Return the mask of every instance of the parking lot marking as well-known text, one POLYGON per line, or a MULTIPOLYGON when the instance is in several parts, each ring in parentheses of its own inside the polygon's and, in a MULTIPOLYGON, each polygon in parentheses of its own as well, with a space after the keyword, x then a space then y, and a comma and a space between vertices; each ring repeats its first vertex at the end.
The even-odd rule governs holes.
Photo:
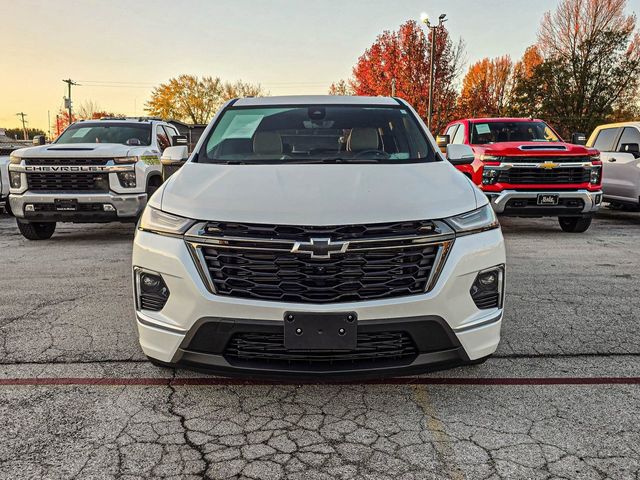
POLYGON ((190 377, 180 378, 170 377, 164 378, 104 377, 15 377, 13 378, 0 378, 0 386, 25 385, 35 385, 52 386, 59 385, 128 386, 152 386, 227 385, 261 385, 302 384, 325 384, 340 385, 359 384, 382 385, 392 384, 401 385, 517 385, 617 385, 640 385, 640 377, 518 377, 476 378, 434 377, 414 378, 410 377, 390 378, 356 381, 334 381, 312 382, 258 380, 251 380, 236 378, 214 377, 190 377))
POLYGON ((434 440, 433 444, 439 461, 446 473, 446 477, 452 480, 464 480, 465 477, 463 473, 455 464, 455 453, 452 445, 452 441, 446 432, 444 425, 439 419, 431 402, 425 385, 412 385, 414 396, 418 405, 422 410, 425 415, 425 419, 427 427, 433 436, 434 440))

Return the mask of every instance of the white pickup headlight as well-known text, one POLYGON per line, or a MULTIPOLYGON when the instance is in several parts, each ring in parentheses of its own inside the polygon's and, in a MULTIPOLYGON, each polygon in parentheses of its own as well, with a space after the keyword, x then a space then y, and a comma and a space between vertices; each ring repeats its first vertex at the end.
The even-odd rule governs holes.
POLYGON ((22 158, 12 154, 10 154, 10 164, 20 164, 22 160, 22 158))
POLYGON ((149 206, 147 206, 144 211, 140 220, 139 227, 142 230, 158 233, 169 234, 184 234, 195 221, 191 219, 186 218, 170 214, 149 206))
POLYGON ((490 204, 488 204, 480 208, 469 212, 445 219, 454 229, 456 233, 464 235, 492 229, 500 227, 497 217, 490 204))
POLYGON ((117 164, 135 164, 139 159, 139 157, 135 156, 127 156, 125 157, 120 157, 114 158, 114 163, 117 164))

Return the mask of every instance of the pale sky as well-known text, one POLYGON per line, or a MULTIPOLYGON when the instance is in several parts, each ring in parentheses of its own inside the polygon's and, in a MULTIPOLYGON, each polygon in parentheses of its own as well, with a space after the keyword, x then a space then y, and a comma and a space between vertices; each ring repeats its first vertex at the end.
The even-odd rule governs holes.
MULTIPOLYGON (((17 112, 25 112, 30 126, 47 130, 47 110, 53 118, 63 103, 66 87, 62 79, 70 78, 81 84, 72 91, 75 108, 88 99, 103 109, 129 115, 142 115, 152 87, 182 73, 219 76, 224 80, 241 80, 259 83, 273 95, 326 93, 331 82, 349 77, 356 60, 384 29, 395 30, 407 19, 418 19, 423 10, 435 18, 442 12, 448 15, 447 27, 455 40, 461 36, 466 43, 468 64, 481 58, 509 54, 516 60, 534 40, 543 12, 556 8, 556 0, 313 0, 22 0, 0 0, 0 127, 19 127, 17 112)), ((629 13, 640 11, 640 0, 628 0, 629 13)))

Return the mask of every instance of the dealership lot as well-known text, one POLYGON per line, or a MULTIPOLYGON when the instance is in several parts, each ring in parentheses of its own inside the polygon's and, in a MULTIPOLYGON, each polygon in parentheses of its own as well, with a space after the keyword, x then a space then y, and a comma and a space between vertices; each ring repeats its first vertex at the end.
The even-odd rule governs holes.
POLYGON ((562 234, 555 219, 503 219, 508 252, 507 303, 502 342, 495 356, 484 365, 451 370, 415 378, 346 385, 290 385, 246 384, 184 371, 159 370, 147 363, 137 344, 131 295, 130 257, 133 225, 61 225, 50 242, 28 242, 19 235, 13 219, 0 217, 0 384, 0 478, 194 478, 420 478, 595 478, 638 479, 640 474, 640 323, 638 260, 640 253, 640 213, 603 210, 586 234, 562 234))

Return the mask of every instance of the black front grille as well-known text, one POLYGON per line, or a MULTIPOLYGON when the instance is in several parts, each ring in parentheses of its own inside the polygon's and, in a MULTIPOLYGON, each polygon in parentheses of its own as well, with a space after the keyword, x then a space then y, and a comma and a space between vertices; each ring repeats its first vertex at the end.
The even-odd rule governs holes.
POLYGON ((283 333, 271 333, 258 332, 254 333, 239 333, 234 335, 228 343, 223 354, 229 363, 248 362, 253 362, 307 366, 317 365, 321 366, 346 364, 362 366, 368 363, 410 363, 417 356, 418 351, 410 336, 404 332, 360 332, 357 336, 357 346, 355 350, 347 351, 294 351, 285 349, 283 333))
POLYGON ((86 173, 27 173, 28 189, 32 191, 84 191, 107 192, 109 189, 108 174, 86 173))
POLYGON ((202 251, 215 291, 219 295, 265 300, 308 303, 321 303, 369 300, 425 293, 440 245, 425 245, 353 251, 333 255, 329 258, 313 258, 304 254, 296 254, 285 251, 202 246, 202 251))
POLYGON ((569 184, 588 183, 590 180, 590 170, 581 167, 577 168, 573 167, 563 168, 546 169, 533 167, 529 168, 513 168, 506 170, 500 171, 498 177, 498 183, 521 184, 569 184))
POLYGON ((247 237, 257 239, 282 239, 307 241, 311 237, 329 237, 334 241, 342 240, 376 238, 391 236, 425 235, 431 233, 435 230, 435 225, 432 221, 424 220, 417 221, 405 221, 389 223, 365 224, 334 226, 301 226, 245 223, 225 222, 208 222, 203 233, 218 236, 222 234, 229 237, 247 237))
POLYGON ((113 158, 25 158, 25 164, 31 166, 56 165, 74 166, 79 165, 104 165, 113 158))

